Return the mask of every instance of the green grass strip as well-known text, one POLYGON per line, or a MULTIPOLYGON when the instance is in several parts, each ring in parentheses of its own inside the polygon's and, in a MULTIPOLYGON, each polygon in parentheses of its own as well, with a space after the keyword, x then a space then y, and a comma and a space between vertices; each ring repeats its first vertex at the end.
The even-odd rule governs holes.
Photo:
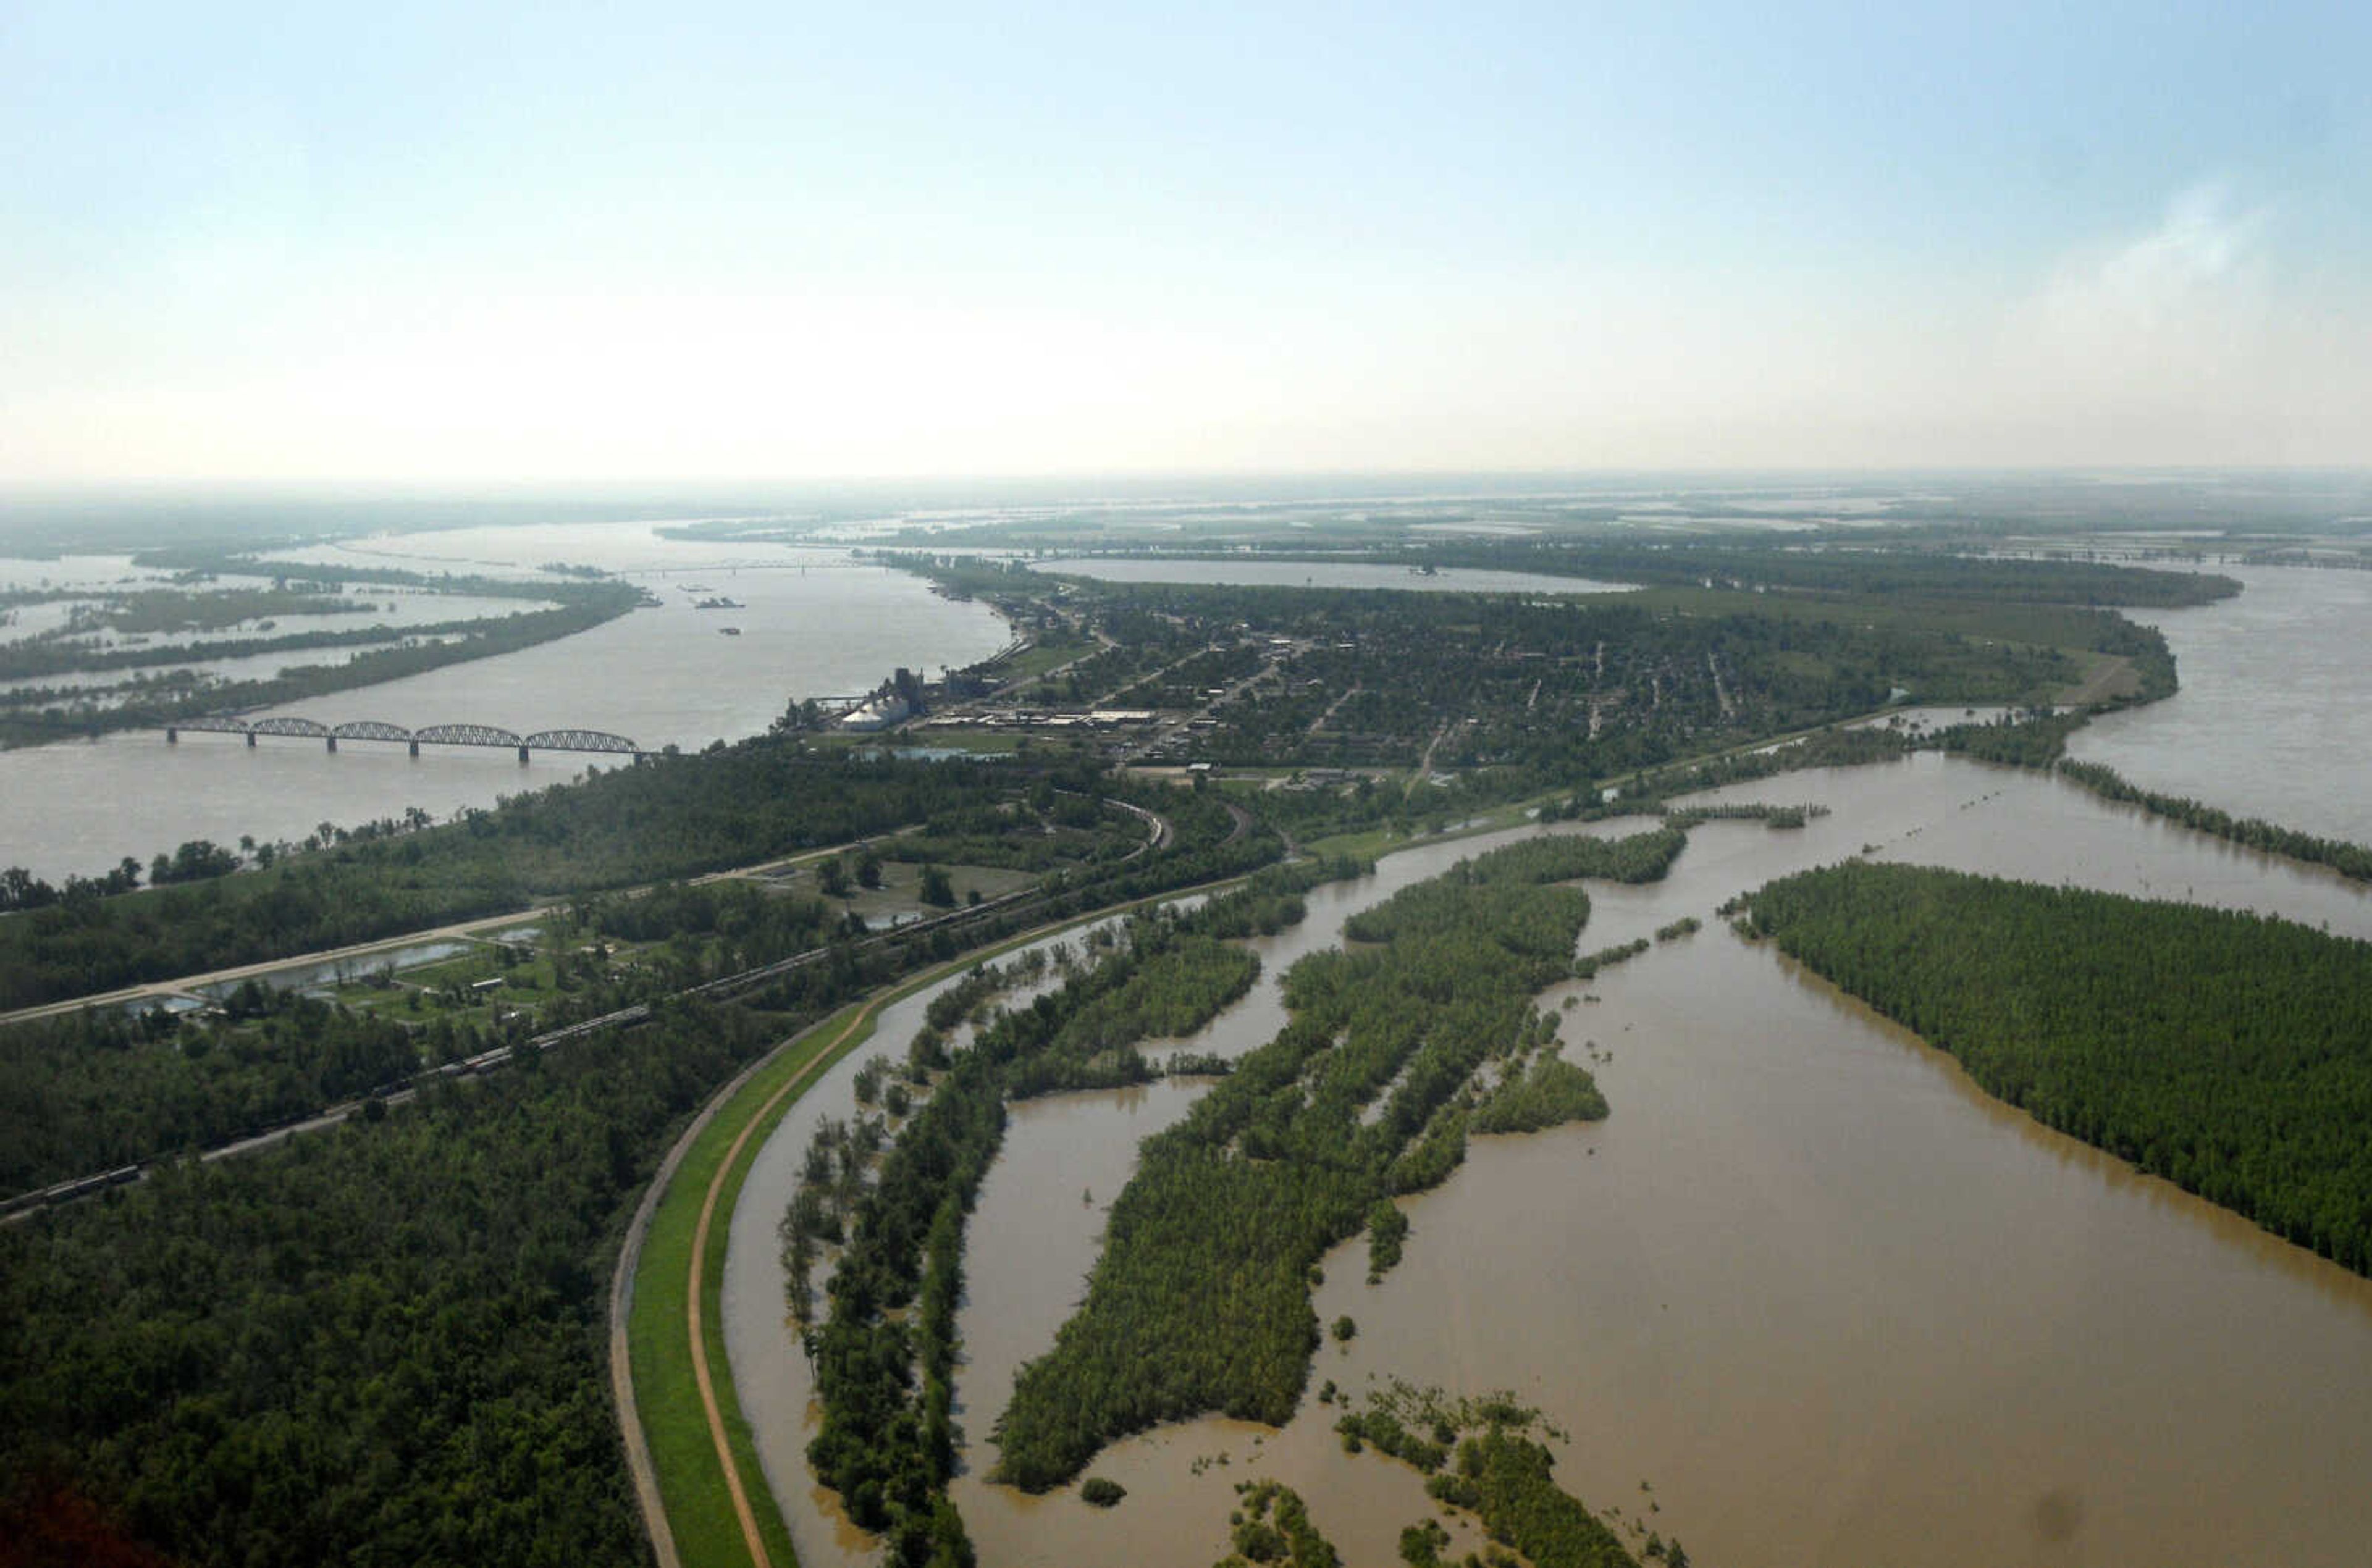
POLYGON ((796 1568, 797 1557, 736 1396, 723 1333, 720 1307, 727 1237, 749 1167, 775 1128, 806 1090, 785 1096, 769 1110, 766 1103, 785 1084, 811 1068, 810 1083, 870 1040, 880 1010, 971 968, 1067 930, 1194 893, 1217 891, 1239 878, 1150 896, 1026 933, 934 967, 872 998, 850 1004, 798 1035, 735 1090, 690 1145, 652 1215, 636 1265, 627 1335, 634 1393, 668 1522, 683 1568, 748 1568, 751 1562, 701 1404, 686 1323, 692 1252, 702 1206, 725 1156, 745 1128, 765 1112, 721 1187, 703 1269, 703 1306, 711 1376, 735 1464, 774 1568, 796 1568))

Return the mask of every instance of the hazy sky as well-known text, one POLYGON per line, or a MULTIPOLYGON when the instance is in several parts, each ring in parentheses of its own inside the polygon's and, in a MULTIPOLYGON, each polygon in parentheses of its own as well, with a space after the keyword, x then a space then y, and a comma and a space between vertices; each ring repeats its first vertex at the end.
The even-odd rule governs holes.
POLYGON ((1011 6, 126 4, 0 0, 0 482, 162 478, 517 480, 1164 470, 2372 462, 2372 6, 1011 6))

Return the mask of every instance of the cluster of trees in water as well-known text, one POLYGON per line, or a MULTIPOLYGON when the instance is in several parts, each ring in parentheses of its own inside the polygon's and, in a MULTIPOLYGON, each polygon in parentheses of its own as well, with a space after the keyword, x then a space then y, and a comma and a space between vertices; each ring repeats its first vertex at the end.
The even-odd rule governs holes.
POLYGON ((2235 844, 2327 866, 2355 881, 2372 881, 2372 848, 2346 840, 2312 835, 2252 818, 2239 818, 2198 800, 2140 788, 2104 765, 2064 759, 2057 765, 2060 773, 2106 799, 2136 805, 2152 813, 2235 844))
POLYGON ((1629 943, 1610 946, 1577 958, 1575 964, 1575 977, 1584 980, 1593 979, 1599 970, 1647 952, 1651 946, 1649 939, 1642 937, 1629 943))
POLYGON ((1008 1076, 1009 1092, 1017 1098, 1058 1092, 1122 1086, 1149 1081, 1161 1072, 1135 1048, 1142 1040, 1189 1034, 1250 990, 1260 970, 1259 960, 1248 951, 1208 935, 1179 933, 1166 921, 1134 922, 1126 951, 1106 959, 1085 983, 1090 993, 1042 1050, 1016 1063, 1008 1076))
POLYGON ((1361 858, 1340 855, 1311 856, 1265 871, 1236 894, 1201 912, 1196 928, 1212 936, 1228 938, 1271 935, 1303 920, 1306 912, 1305 892, 1324 883, 1351 879, 1372 873, 1373 864, 1361 858))
POLYGON ((889 1152, 871 1185, 855 1201, 853 1225, 826 1286, 830 1312, 823 1325, 803 1334, 823 1416, 807 1454, 819 1478, 840 1493, 854 1523, 888 1535, 897 1562, 946 1567, 971 1562, 969 1541, 945 1489, 956 1464, 951 1382, 956 1360, 955 1307, 960 1297, 962 1225, 1002 1137, 1005 1117, 998 1056, 1041 1028, 1062 1004, 1050 997, 1051 1008, 1024 1010, 956 1058, 889 1152))
POLYGON ((1476 857, 1355 917, 1345 930, 1356 946, 1306 957, 1283 977, 1292 1020, 1276 1040, 1250 1053, 1178 1124, 1144 1144, 1138 1170, 1114 1204, 1085 1304, 1060 1330, 1053 1350, 1022 1368, 997 1429, 999 1478, 1034 1492, 1069 1480, 1105 1442, 1158 1423, 1213 1411, 1281 1425, 1298 1401, 1320 1330, 1308 1299, 1308 1273, 1326 1249, 1370 1225, 1388 1197, 1439 1181, 1462 1158, 1469 1122, 1504 1092, 1512 1105, 1555 1101, 1562 1082, 1587 1083, 1577 1068, 1539 1074, 1516 1066, 1543 1053, 1556 1026, 1529 1006, 1533 993, 1567 975, 1589 900, 1577 888, 1556 886, 1587 862, 1652 876, 1678 848, 1657 834, 1643 841, 1531 840, 1476 857), (1482 1071, 1495 1062, 1503 1072, 1495 1087, 1482 1071))
MULTIPOLYGON (((1335 1425, 1347 1453, 1374 1448, 1427 1474, 1427 1493, 1447 1509, 1461 1509, 1477 1516, 1494 1545, 1489 1559, 1471 1555, 1464 1561, 1477 1568, 1503 1558, 1497 1547, 1512 1547, 1537 1568, 1637 1568, 1618 1535, 1552 1479, 1552 1455, 1531 1433, 1542 1425, 1539 1411, 1518 1404, 1510 1393, 1460 1400, 1395 1379, 1368 1394, 1364 1410, 1344 1413, 1335 1425)), ((1444 1568, 1448 1533, 1430 1521, 1403 1532, 1401 1557, 1413 1568, 1444 1568)), ((1680 1568, 1690 1562, 1684 1547, 1654 1539, 1648 1555, 1680 1568)))
POLYGON ((1518 886, 1546 884, 1589 878, 1635 885, 1661 880, 1687 844, 1687 834, 1680 825, 1670 825, 1614 839, 1585 834, 1556 834, 1523 839, 1461 864, 1445 877, 1471 883, 1496 882, 1518 886))
POLYGON ((1508 1067, 1497 1087, 1482 1101, 1468 1121, 1469 1131, 1480 1134, 1527 1132, 1575 1121, 1602 1120, 1609 1112, 1608 1105, 1588 1072, 1564 1061, 1557 1045, 1549 1043, 1535 1051, 1528 1064, 1508 1067))
MULTIPOLYGON (((969 1017, 977 1017, 991 1000, 1018 983, 1041 976, 1050 961, 1044 949, 1031 947, 1004 965, 977 965, 956 982, 935 994, 925 1005, 926 1028, 944 1034, 969 1017)), ((1071 953, 1065 945, 1062 956, 1067 959, 1071 953)))
MULTIPOLYGON (((870 1184, 825 1204, 800 1192, 785 1222, 785 1247, 830 1240, 828 1226, 842 1230, 846 1243, 832 1260, 825 1321, 804 1333, 823 1418, 808 1457, 819 1478, 840 1493, 856 1525, 886 1534, 896 1562, 945 1566, 971 1562, 971 1548, 945 1488, 954 1471, 957 1440, 951 1404, 964 1220, 1002 1138, 1007 1096, 1074 1071, 1093 1076, 1095 1062, 1149 1032, 1182 1033, 1200 1026, 1249 984, 1257 961, 1215 941, 1201 925, 1225 926, 1230 900, 1259 900, 1309 875, 1299 867, 1279 869, 1186 915, 1139 920, 1122 950, 1026 1005, 994 1012, 969 1047, 955 1052, 883 1157, 870 1184)), ((843 1156, 810 1162, 817 1180, 844 1186, 855 1167, 843 1156)), ((966 1011, 981 1005, 1006 976, 984 974, 964 987, 966 1011)), ((807 1271, 792 1277, 796 1313, 807 1271)), ((808 1248, 808 1269, 821 1249, 808 1248)))
POLYGON ((1960 1060, 1979 1085, 2052 1126, 2138 1165, 2361 1273, 2372 1267, 2372 947, 2263 916, 1901 865, 1855 862, 1774 881, 1750 897, 1750 922, 1801 961, 1960 1060))
POLYGON ((1274 1481, 1239 1483, 1237 1489, 1238 1503, 1230 1518, 1230 1539, 1234 1551, 1214 1568, 1341 1568, 1340 1554, 1311 1521, 1305 1502, 1296 1491, 1274 1481))
MULTIPOLYGON (((1545 1446, 1526 1436, 1496 1427, 1459 1443, 1454 1476, 1436 1477, 1427 1489, 1435 1497, 1474 1511, 1494 1539, 1511 1546, 1536 1568, 1635 1568, 1635 1561, 1616 1535, 1575 1497, 1556 1485, 1552 1474, 1552 1455, 1545 1446)), ((1686 1568, 1690 1560, 1684 1549, 1657 1541, 1656 1553, 1675 1568, 1686 1568)))

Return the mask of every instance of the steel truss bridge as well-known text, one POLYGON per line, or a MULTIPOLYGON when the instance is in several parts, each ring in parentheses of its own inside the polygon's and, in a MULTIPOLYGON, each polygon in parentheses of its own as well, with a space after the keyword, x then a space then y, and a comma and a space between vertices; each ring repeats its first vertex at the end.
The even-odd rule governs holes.
POLYGON ((336 752, 342 740, 404 743, 413 757, 420 756, 422 745, 513 749, 522 763, 536 750, 622 754, 638 758, 645 754, 633 739, 615 734, 582 728, 556 728, 522 735, 496 726, 465 724, 430 726, 416 730, 380 721, 358 720, 330 726, 300 716, 288 715, 250 720, 234 716, 212 716, 180 721, 165 728, 168 744, 177 743, 181 731, 243 734, 249 746, 255 747, 259 737, 292 737, 324 740, 328 751, 336 752))

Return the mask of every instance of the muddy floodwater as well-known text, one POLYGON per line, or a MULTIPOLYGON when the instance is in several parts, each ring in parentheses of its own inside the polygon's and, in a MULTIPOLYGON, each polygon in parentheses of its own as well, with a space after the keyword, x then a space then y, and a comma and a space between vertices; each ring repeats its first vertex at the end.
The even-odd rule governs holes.
POLYGON ((2131 619, 2158 626, 2178 659, 2181 690, 2162 703, 2099 718, 2070 740, 2071 755, 2113 767, 2138 784, 2311 832, 2372 842, 2372 792, 2347 772, 2350 765, 2372 752, 2372 704, 2365 701, 2372 678, 2363 655, 2372 630, 2372 571, 2219 566, 2214 569, 2243 581, 2242 594, 2211 605, 2180 610, 2128 611, 2131 619))
MULTIPOLYGON (((1584 950, 1626 942, 1691 914, 1704 929, 1541 999, 1612 1105, 1604 1123, 1471 1143, 1468 1162, 1437 1191, 1411 1199, 1406 1260, 1370 1287, 1360 1237, 1328 1258, 1316 1311, 1356 1319, 1357 1338, 1318 1352, 1310 1376, 1355 1392, 1394 1376, 1468 1393, 1512 1388, 1571 1436, 1555 1447, 1562 1483, 1617 1522, 1636 1551, 1650 1527, 1711 1564, 2150 1565, 2372 1562, 2372 1285, 1991 1100, 1946 1058, 1776 953, 1732 935, 1714 907, 1777 876, 1855 854, 2278 914, 2355 938, 2372 938, 2372 897, 2355 884, 2206 838, 2042 776, 1927 754, 1887 766, 1789 774, 1703 797, 1824 804, 1833 813, 1793 832, 1737 821, 1701 826, 1666 882, 1638 889, 1594 884, 1584 950)), ((1016 1368, 1046 1349, 1078 1300, 1140 1138, 1174 1121, 1205 1087, 1194 1080, 1018 1105, 970 1226, 958 1409, 967 1447, 953 1493, 987 1568, 1111 1562, 1202 1568, 1224 1554, 1235 1484, 1270 1475, 1298 1488, 1348 1563, 1396 1562, 1398 1531, 1433 1512, 1414 1471, 1372 1454, 1346 1456, 1314 1397, 1282 1432, 1214 1419, 1169 1426, 1113 1445, 1088 1467, 1129 1493, 1108 1515, 1064 1489, 1033 1499, 984 1480, 1016 1368)), ((2370 680, 2355 652, 2372 574, 2250 573, 2241 600, 2160 616, 2182 662, 2181 697, 2096 723, 2075 746, 2145 784, 2317 830, 2372 839, 2371 796, 2349 779, 2370 680)), ((737 1376, 806 1562, 874 1562, 796 1458, 814 1416, 781 1312, 772 1236, 804 1132, 753 1175, 728 1260, 727 1314, 737 1376)), ((1372 879, 1317 890, 1304 925, 1264 943, 1262 983, 1187 1048, 1240 1054, 1283 1023, 1274 981, 1296 956, 1336 942, 1347 915, 1510 834, 1393 854, 1372 879)), ((901 1048, 914 1020, 895 1019, 879 1039, 901 1048)), ((844 1114, 848 1067, 825 1086, 844 1114)))
MULTIPOLYGON (((1592 1504, 1686 1542, 1694 1561, 1728 1564, 2355 1562, 2372 1530, 2372 1285, 1991 1101, 1947 1058, 1711 916, 1715 904, 1778 875, 1866 850, 1875 855, 2285 914, 2351 935, 2372 936, 2372 900, 2353 886, 2155 822, 2043 777, 1928 755, 1895 765, 1789 775, 1708 797, 1822 802, 1834 813, 1796 832, 1722 821, 1702 827, 1665 883, 1638 889, 1595 885, 1586 949, 1625 941, 1691 913, 1705 929, 1542 999, 1613 1106, 1604 1123, 1473 1143, 1464 1168, 1405 1206, 1414 1225, 1403 1264, 1370 1287, 1359 1238, 1328 1260, 1316 1310, 1356 1318, 1357 1339, 1320 1351, 1311 1376, 1355 1390, 1393 1376, 1470 1392, 1513 1388, 1571 1435, 1556 1448, 1562 1482, 1592 1504)), ((1350 1562, 1393 1562, 1399 1530, 1430 1511, 1415 1473, 1372 1454, 1346 1457, 1314 1398, 1282 1433, 1215 1419, 1162 1428, 1111 1446, 1089 1468, 1129 1490, 1113 1514, 1086 1507, 1069 1488, 1033 1499, 984 1481, 1015 1368, 1044 1349, 1082 1295, 1106 1210, 1145 1133, 1170 1123, 1203 1088, 1191 1081, 1020 1105, 970 1227, 959 1401, 967 1467, 953 1490, 985 1565, 1116 1561, 1202 1568, 1222 1554, 1234 1483, 1271 1474, 1297 1487, 1350 1562)), ((1262 983, 1192 1045, 1233 1053, 1263 1042, 1279 1022, 1273 979, 1297 954, 1335 942, 1346 914, 1507 835, 1394 854, 1371 880, 1319 890, 1304 925, 1265 944, 1262 983)), ((800 1468, 776 1479, 808 1562, 870 1561, 800 1468)), ((737 1218, 727 1306, 739 1269, 764 1275, 785 1166, 737 1218)), ((777 1267, 772 1328, 735 1333, 737 1381, 771 1330, 777 1368, 798 1358, 781 1330, 777 1267)), ((902 1044, 912 1022, 887 1020, 881 1039, 902 1044)))

